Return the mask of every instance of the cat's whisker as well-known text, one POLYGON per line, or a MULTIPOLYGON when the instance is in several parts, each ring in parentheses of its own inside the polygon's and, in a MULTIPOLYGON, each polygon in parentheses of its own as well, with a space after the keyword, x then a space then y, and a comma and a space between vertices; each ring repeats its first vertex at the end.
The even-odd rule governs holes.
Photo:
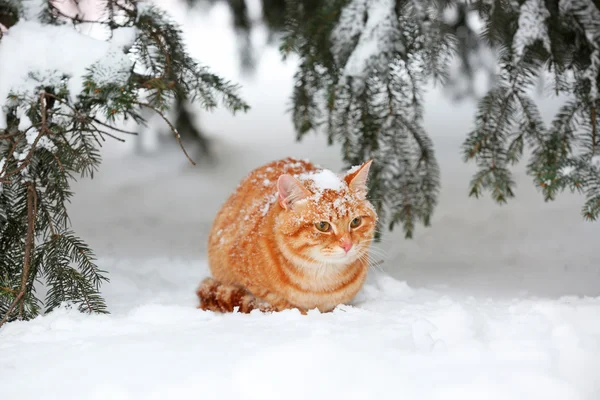
POLYGON ((370 254, 380 256, 378 257, 387 258, 385 259, 389 258, 389 254, 385 251, 381 249, 375 248, 371 248, 369 251, 370 254))
POLYGON ((369 260, 377 262, 378 264, 382 264, 386 261, 388 257, 383 253, 373 252, 369 252, 367 255, 367 256, 369 260))
POLYGON ((372 254, 375 254, 382 257, 387 258, 389 257, 388 251, 385 250, 381 248, 371 245, 368 249, 368 252, 372 254))
POLYGON ((361 258, 361 262, 366 263, 369 269, 374 268, 376 268, 383 273, 383 272, 386 272, 381 268, 381 264, 383 264, 383 260, 372 260, 369 254, 362 254, 360 260, 361 258))

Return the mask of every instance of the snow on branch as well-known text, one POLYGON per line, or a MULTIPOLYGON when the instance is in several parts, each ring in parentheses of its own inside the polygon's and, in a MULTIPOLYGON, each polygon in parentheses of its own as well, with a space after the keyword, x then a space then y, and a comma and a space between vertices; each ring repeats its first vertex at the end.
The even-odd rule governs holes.
POLYGON ((518 23, 518 29, 514 37, 513 46, 513 50, 518 60, 522 58, 526 48, 534 43, 538 40, 542 42, 546 50, 550 53, 550 40, 546 24, 546 20, 550 18, 550 14, 545 5, 544 0, 528 0, 521 5, 518 23))
POLYGON ((398 18, 395 11, 395 1, 391 0, 353 0, 342 12, 339 23, 332 33, 333 48, 334 54, 338 54, 338 61, 344 62, 343 73, 344 77, 352 77, 354 82, 358 85, 364 84, 369 71, 374 68, 378 70, 388 70, 389 52, 396 50, 399 35, 398 18), (348 48, 354 48, 347 57, 348 48))
POLYGON ((9 96, 31 96, 41 86, 59 86, 61 82, 67 81, 67 87, 73 102, 84 90, 84 82, 89 74, 94 81, 101 85, 111 84, 125 85, 129 77, 133 62, 121 49, 110 42, 94 39, 79 33, 70 26, 64 25, 45 25, 33 20, 24 20, 12 27, 9 35, 5 36, 0 47, 0 77, 0 129, 6 128, 6 118, 3 111, 11 100, 9 96), (61 54, 57 57, 57 49, 61 54))

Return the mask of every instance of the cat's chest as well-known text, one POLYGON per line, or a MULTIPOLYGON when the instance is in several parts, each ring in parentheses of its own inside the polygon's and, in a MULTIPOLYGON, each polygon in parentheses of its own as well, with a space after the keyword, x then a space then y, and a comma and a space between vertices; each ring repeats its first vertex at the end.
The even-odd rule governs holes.
POLYGON ((318 308, 322 311, 329 311, 339 304, 349 302, 356 294, 360 289, 366 278, 367 268, 359 263, 348 267, 342 271, 329 271, 325 268, 310 270, 305 270, 300 273, 296 272, 293 276, 289 276, 289 283, 285 289, 287 297, 295 304, 306 309, 318 308))

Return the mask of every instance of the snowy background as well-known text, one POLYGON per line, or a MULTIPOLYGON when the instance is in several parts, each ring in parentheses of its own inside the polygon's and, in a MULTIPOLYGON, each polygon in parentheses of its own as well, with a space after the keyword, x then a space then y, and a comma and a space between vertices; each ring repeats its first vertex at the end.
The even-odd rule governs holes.
MULTIPOLYGON (((434 141, 442 173, 442 193, 430 228, 418 227, 414 240, 405 240, 401 231, 386 234, 374 250, 382 264, 371 272, 367 284, 352 306, 344 306, 329 314, 312 313, 304 317, 294 310, 270 315, 218 315, 196 309, 195 287, 208 272, 205 256, 207 236, 214 214, 242 177, 262 163, 289 156, 306 158, 336 171, 341 168, 339 146, 327 147, 324 137, 310 135, 297 144, 287 109, 295 65, 293 60, 283 63, 277 49, 261 46, 266 32, 254 32, 262 55, 253 78, 239 72, 238 51, 226 7, 218 5, 205 15, 191 12, 173 0, 161 0, 175 19, 184 24, 186 41, 192 54, 219 74, 243 84, 242 96, 253 106, 250 112, 233 117, 225 110, 199 116, 214 144, 215 160, 191 167, 176 145, 156 140, 157 119, 142 139, 146 154, 134 154, 135 143, 109 143, 103 153, 105 160, 95 179, 78 181, 70 211, 75 231, 92 246, 112 281, 102 288, 112 314, 87 316, 65 308, 28 322, 13 322, 0 330, 0 386, 3 399, 168 399, 172 398, 243 399, 501 399, 588 400, 600 398, 600 223, 585 223, 580 215, 581 197, 565 193, 555 202, 545 203, 521 167, 516 170, 517 197, 501 207, 488 198, 469 199, 467 187, 474 168, 461 161, 460 144, 473 123, 474 103, 455 103, 434 89, 427 94, 425 126, 434 141)), ((562 101, 539 101, 545 117, 550 118, 562 101)))

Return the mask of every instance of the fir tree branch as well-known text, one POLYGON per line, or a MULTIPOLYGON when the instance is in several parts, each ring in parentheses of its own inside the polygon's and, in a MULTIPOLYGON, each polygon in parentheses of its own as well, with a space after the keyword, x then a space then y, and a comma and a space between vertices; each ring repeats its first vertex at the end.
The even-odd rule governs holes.
MULTIPOLYGON (((92 250, 69 229, 70 223, 66 205, 72 195, 70 182, 76 175, 93 175, 101 160, 99 149, 108 138, 124 141, 118 134, 137 134, 115 126, 117 118, 130 119, 140 124, 145 123, 140 110, 146 107, 159 114, 172 131, 189 161, 194 164, 183 145, 179 132, 166 116, 174 99, 199 100, 204 108, 211 109, 221 102, 233 112, 248 110, 248 105, 237 95, 238 87, 214 74, 191 58, 184 46, 180 28, 169 20, 165 12, 153 6, 139 8, 134 0, 109 1, 103 3, 102 15, 94 22, 107 27, 111 34, 114 29, 127 26, 135 28, 135 37, 131 47, 124 48, 114 43, 116 74, 111 69, 112 55, 88 66, 86 75, 77 77, 66 71, 54 71, 49 77, 32 69, 29 79, 36 82, 36 86, 15 84, 17 93, 9 92, 10 100, 1 99, 7 127, 0 131, 0 181, 3 185, 0 195, 0 312, 3 323, 18 318, 27 319, 39 314, 40 308, 33 283, 42 275, 48 288, 44 310, 48 313, 65 301, 79 304, 79 311, 106 312, 106 305, 99 292, 100 284, 106 280, 105 272, 96 267, 92 250), (29 248, 30 193, 27 185, 33 185, 35 193, 33 227, 36 243, 29 248), (143 75, 137 74, 128 63, 119 61, 119 50, 135 55, 137 70, 148 71, 143 75), (69 83, 79 78, 83 79, 83 91, 75 93, 69 83)), ((85 21, 78 11, 72 16, 58 12, 49 4, 36 17, 43 24, 64 24, 65 20, 76 25, 85 21)), ((24 16, 20 9, 17 16, 24 16)))
POLYGON ((18 304, 19 306, 18 319, 22 319, 24 310, 24 298, 27 293, 27 285, 29 278, 29 274, 31 267, 31 263, 34 246, 34 238, 37 201, 37 196, 34 184, 30 182, 27 186, 27 234, 25 240, 25 246, 23 267, 22 269, 20 290, 0 322, 0 328, 11 318, 13 311, 18 304))

